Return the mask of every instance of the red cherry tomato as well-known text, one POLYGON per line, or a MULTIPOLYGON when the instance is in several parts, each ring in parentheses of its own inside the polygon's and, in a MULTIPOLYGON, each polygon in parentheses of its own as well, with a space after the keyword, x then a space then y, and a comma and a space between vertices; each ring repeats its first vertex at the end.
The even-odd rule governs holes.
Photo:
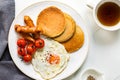
POLYGON ((26 46, 26 42, 24 38, 19 39, 17 41, 17 45, 22 48, 24 48, 26 46))
POLYGON ((32 60, 32 56, 28 54, 27 53, 24 57, 23 55, 23 60, 26 62, 30 62, 32 60))
POLYGON ((26 53, 25 52, 25 48, 18 47, 18 53, 20 56, 24 56, 26 53))
POLYGON ((35 42, 36 49, 37 48, 43 48, 44 46, 44 40, 42 39, 37 39, 35 42))
POLYGON ((35 45, 32 43, 31 43, 27 45, 26 49, 28 54, 32 55, 32 53, 33 55, 36 50, 35 45))

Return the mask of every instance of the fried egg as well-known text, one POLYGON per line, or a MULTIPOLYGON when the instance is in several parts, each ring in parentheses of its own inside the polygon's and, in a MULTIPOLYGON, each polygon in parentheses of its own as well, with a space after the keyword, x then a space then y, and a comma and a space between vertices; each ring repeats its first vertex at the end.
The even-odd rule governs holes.
POLYGON ((69 55, 65 49, 64 46, 57 42, 53 40, 48 38, 44 38, 45 44, 44 48, 42 49, 40 49, 36 51, 34 56, 32 60, 32 64, 36 72, 38 72, 41 76, 42 78, 46 79, 50 79, 54 77, 64 70, 66 67, 68 63, 69 59, 69 55))

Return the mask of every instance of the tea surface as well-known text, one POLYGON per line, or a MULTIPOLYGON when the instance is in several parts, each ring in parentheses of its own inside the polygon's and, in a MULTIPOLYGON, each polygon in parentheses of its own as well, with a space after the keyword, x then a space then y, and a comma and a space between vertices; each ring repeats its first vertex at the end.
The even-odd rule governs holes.
POLYGON ((120 20, 120 7, 116 4, 112 2, 107 2, 103 4, 98 8, 98 10, 97 15, 98 19, 101 23, 102 24, 108 26, 112 26, 117 24, 120 20))

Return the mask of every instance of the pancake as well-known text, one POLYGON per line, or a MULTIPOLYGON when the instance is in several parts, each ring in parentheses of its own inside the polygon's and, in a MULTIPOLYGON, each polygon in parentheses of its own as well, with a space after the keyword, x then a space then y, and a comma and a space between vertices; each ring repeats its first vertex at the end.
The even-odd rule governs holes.
POLYGON ((56 37, 63 33, 65 29, 65 19, 64 14, 61 10, 56 7, 52 6, 49 7, 40 12, 40 14, 38 16, 37 22, 37 26, 36 31, 38 32, 42 32, 40 33, 49 37, 56 37))
POLYGON ((65 19, 65 31, 59 36, 54 38, 54 40, 58 41, 59 42, 64 42, 71 38, 73 35, 75 31, 76 25, 76 24, 72 17, 66 13, 64 13, 65 19))
POLYGON ((72 38, 65 42, 61 43, 62 44, 63 44, 66 50, 70 53, 75 51, 82 47, 82 46, 84 42, 84 33, 83 32, 79 26, 76 26, 76 30, 72 38))

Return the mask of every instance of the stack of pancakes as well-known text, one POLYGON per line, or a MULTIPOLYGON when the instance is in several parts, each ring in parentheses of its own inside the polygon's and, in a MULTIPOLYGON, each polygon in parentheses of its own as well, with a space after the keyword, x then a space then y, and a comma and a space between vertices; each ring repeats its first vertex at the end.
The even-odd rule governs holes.
POLYGON ((80 27, 77 25, 76 24, 76 23, 72 17, 68 14, 61 11, 61 10, 54 6, 51 6, 47 8, 40 12, 40 14, 38 16, 37 22, 37 26, 36 31, 40 32, 40 33, 53 39, 61 43, 69 53, 73 52, 77 50, 81 47, 82 47, 82 46, 84 42, 84 34, 80 27))

